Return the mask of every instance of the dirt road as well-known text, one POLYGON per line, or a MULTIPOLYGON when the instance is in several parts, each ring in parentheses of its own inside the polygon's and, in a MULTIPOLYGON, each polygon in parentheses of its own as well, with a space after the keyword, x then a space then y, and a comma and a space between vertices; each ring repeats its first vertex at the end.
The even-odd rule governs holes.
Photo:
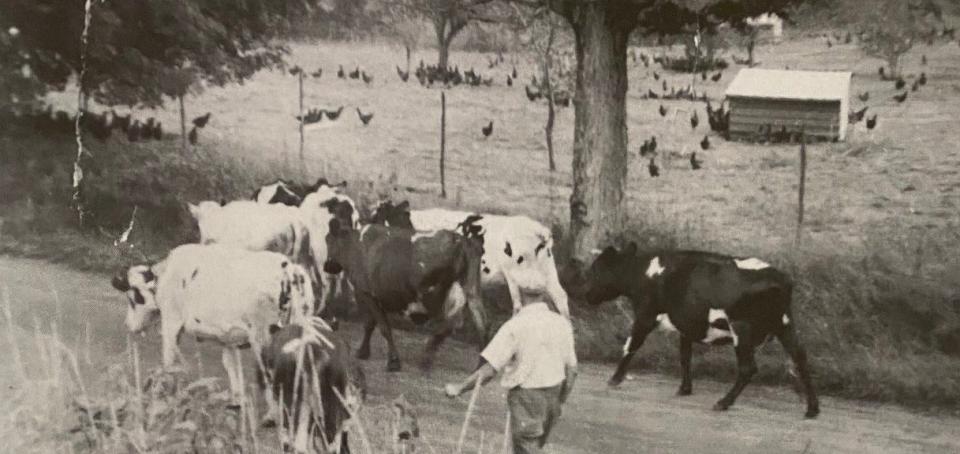
MULTIPOLYGON (((802 419, 803 406, 789 389, 749 387, 735 407, 723 414, 709 409, 729 385, 705 380, 694 381, 694 396, 675 398, 676 377, 644 374, 612 391, 605 385, 611 366, 587 364, 548 448, 552 453, 626 453, 641 452, 750 453, 795 452, 799 453, 960 452, 960 420, 919 415, 901 408, 828 398, 823 399, 821 416, 812 422, 802 419)), ((90 326, 90 365, 84 371, 92 382, 111 363, 123 357, 128 337, 122 323, 125 307, 105 276, 82 273, 39 261, 0 257, 0 291, 8 290, 17 334, 23 338, 34 331, 34 318, 45 328, 56 319, 60 337, 84 351, 85 327, 90 326)), ((400 332, 405 370, 391 375, 384 371, 384 345, 381 337, 375 337, 372 359, 365 365, 370 386, 369 407, 374 408, 402 393, 419 408, 422 432, 435 452, 451 452, 462 422, 467 399, 447 400, 440 392, 443 383, 466 372, 476 362, 474 348, 452 341, 439 356, 436 370, 427 378, 414 367, 425 340, 420 336, 400 332)), ((469 437, 470 452, 476 452, 482 432, 486 452, 496 452, 491 446, 501 444, 504 419, 503 391, 492 385, 483 390, 469 437)), ((182 348, 188 357, 199 351, 204 360, 206 373, 223 374, 214 349, 188 341, 182 348)), ((0 335, 0 390, 16 386, 16 378, 11 372, 11 348, 0 335)), ((159 336, 155 331, 138 341, 148 368, 158 364, 159 336)), ((25 338, 19 347, 29 363, 29 344, 25 338)), ((346 332, 355 339, 359 328, 348 325, 346 332)), ((375 413, 368 413, 366 420, 376 420, 375 413)))

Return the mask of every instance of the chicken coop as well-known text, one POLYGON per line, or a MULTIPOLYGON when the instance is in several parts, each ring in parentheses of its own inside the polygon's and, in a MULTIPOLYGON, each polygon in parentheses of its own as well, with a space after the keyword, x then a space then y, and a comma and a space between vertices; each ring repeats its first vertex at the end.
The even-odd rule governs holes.
POLYGON ((743 68, 728 87, 725 95, 730 113, 729 132, 732 139, 769 138, 770 134, 796 135, 802 128, 807 137, 825 140, 845 140, 850 102, 850 85, 852 72, 834 72, 774 70, 743 68))

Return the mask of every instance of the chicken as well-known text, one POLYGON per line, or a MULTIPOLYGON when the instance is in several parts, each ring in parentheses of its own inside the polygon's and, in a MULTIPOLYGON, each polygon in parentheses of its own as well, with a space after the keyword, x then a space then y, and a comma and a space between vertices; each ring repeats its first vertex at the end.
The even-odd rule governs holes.
POLYGON ((650 99, 658 99, 659 97, 659 95, 652 90, 650 89, 648 89, 647 97, 650 99))
MULTIPOLYGON (((304 115, 302 121, 304 125, 314 124, 320 122, 323 118, 326 112, 325 110, 321 109, 309 109, 306 115, 304 115)), ((301 121, 301 115, 294 116, 298 122, 301 121)))
POLYGON ((369 75, 365 72, 361 72, 361 76, 364 83, 369 85, 373 80, 373 76, 369 75))
POLYGON ((409 78, 409 71, 403 72, 397 65, 396 70, 398 75, 402 82, 407 82, 409 78))
POLYGON ((873 117, 868 118, 866 122, 866 126, 868 130, 872 130, 876 127, 877 123, 877 114, 874 114, 873 117))
POLYGON ((710 77, 713 82, 717 82, 721 79, 722 75, 722 72, 719 72, 710 77))
POLYGON ((880 66, 878 70, 878 73, 881 78, 882 79, 886 79, 885 68, 882 66, 880 66))
POLYGON ((483 134, 485 138, 490 136, 492 134, 493 130, 493 126, 494 122, 490 121, 488 125, 482 128, 482 134, 483 134))
POLYGON ((655 71, 653 71, 653 76, 655 80, 659 80, 660 79, 660 75, 655 71))
POLYGON ((358 116, 364 126, 368 125, 370 121, 371 121, 374 115, 372 112, 367 114, 363 114, 358 106, 356 110, 358 115, 358 116))
POLYGON ((701 169, 703 161, 702 160, 698 160, 696 156, 696 152, 695 151, 691 153, 690 159, 690 163, 693 170, 697 170, 701 169))
POLYGON ((508 87, 512 87, 513 83, 513 80, 511 76, 509 75, 507 75, 506 79, 506 83, 508 87))
POLYGON ((302 70, 298 65, 297 67, 296 65, 289 69, 289 73, 292 75, 297 75, 301 73, 303 71, 302 70))
POLYGON ((208 123, 211 117, 212 113, 208 111, 205 115, 194 118, 192 122, 196 127, 200 128, 204 128, 208 123))
POLYGON ((352 71, 348 74, 351 79, 359 79, 360 77, 360 70, 358 66, 354 71, 352 71))
POLYGON ((911 91, 916 92, 919 90, 920 85, 919 80, 915 80, 917 81, 914 81, 911 87, 911 91))
POLYGON ((701 77, 702 81, 706 81, 708 77, 706 71, 704 71, 701 73, 701 77))
POLYGON ((191 145, 196 145, 198 142, 198 136, 197 127, 193 127, 188 134, 188 140, 191 145))
POLYGON ((525 86, 526 95, 529 101, 535 101, 541 98, 542 94, 538 91, 531 90, 530 86, 525 86))
POLYGON ((325 111, 326 115, 329 120, 334 121, 338 119, 344 108, 344 106, 340 106, 337 111, 325 111))
POLYGON ((667 91, 668 87, 666 79, 665 81, 664 79, 662 83, 663 91, 667 91))
POLYGON ((321 78, 323 70, 321 69, 323 68, 318 68, 317 70, 311 73, 311 77, 318 79, 321 78))
POLYGON ((921 60, 921 65, 927 65, 928 59, 927 61, 927 56, 924 54, 923 53, 921 60))
POLYGON ((700 146, 702 150, 706 150, 710 149, 711 144, 707 135, 705 135, 703 139, 700 143, 700 146))
POLYGON ((658 110, 661 117, 665 117, 667 113, 667 109, 662 105, 661 103, 658 110))
POLYGON ((898 103, 902 103, 907 99, 908 95, 909 92, 904 91, 902 94, 894 96, 893 99, 895 99, 898 103))
POLYGON ((898 77, 896 81, 895 82, 895 87, 897 90, 901 90, 906 86, 906 82, 902 77, 898 77))
POLYGON ((656 164, 654 160, 654 158, 651 158, 648 165, 648 170, 651 177, 658 177, 659 175, 659 168, 656 164))
POLYGON ((921 86, 926 85, 927 81, 927 77, 925 72, 922 72, 920 76, 917 81, 921 86))
POLYGON ((867 102, 869 100, 870 96, 869 92, 867 91, 868 92, 863 92, 858 94, 858 98, 863 102, 867 102))
POLYGON ((858 111, 849 113, 848 115, 848 119, 851 124, 855 124, 863 120, 865 113, 868 109, 868 107, 864 107, 864 108, 858 111))
POLYGON ((339 68, 337 72, 337 77, 341 79, 344 79, 345 77, 345 72, 342 65, 339 65, 339 68))
POLYGON ((511 75, 514 79, 518 77, 518 72, 515 66, 514 66, 512 70, 512 71, 511 75))
POLYGON ((833 45, 832 41, 828 38, 826 43, 828 48, 832 48, 833 46, 833 45))
POLYGON ((698 127, 699 123, 699 118, 696 110, 695 109, 690 119, 690 122, 692 129, 696 129, 698 127))

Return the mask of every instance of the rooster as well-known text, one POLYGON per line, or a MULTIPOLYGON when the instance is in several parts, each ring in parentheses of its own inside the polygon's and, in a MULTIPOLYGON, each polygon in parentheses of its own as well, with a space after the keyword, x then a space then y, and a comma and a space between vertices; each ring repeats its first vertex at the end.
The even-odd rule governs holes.
POLYGON ((196 145, 198 141, 198 134, 197 127, 192 127, 188 135, 188 140, 191 145, 196 145))
POLYGON ((409 78, 409 71, 403 72, 397 65, 396 70, 398 75, 402 82, 407 82, 409 78))
POLYGON ((359 108, 358 106, 356 110, 358 115, 358 116, 364 126, 368 125, 369 123, 372 119, 374 115, 372 112, 367 114, 363 114, 359 108))
POLYGON ((863 92, 857 95, 861 102, 866 102, 869 100, 870 96, 869 92, 867 91, 868 92, 863 92))
POLYGON ((659 168, 654 161, 654 158, 651 158, 649 163, 648 166, 648 170, 651 177, 658 177, 659 175, 659 168))
POLYGON ((906 82, 902 77, 898 77, 896 81, 895 82, 895 87, 897 90, 901 90, 906 86, 906 82))
POLYGON ((482 128, 482 134, 483 134, 485 138, 490 136, 492 134, 493 130, 493 126, 494 122, 490 121, 488 125, 482 128))
POLYGON ((512 72, 511 74, 512 78, 516 79, 518 76, 518 72, 515 66, 512 68, 512 72))
POLYGON ((665 91, 666 92, 668 88, 667 81, 665 80, 664 79, 662 83, 663 91, 665 91))
POLYGON ((722 75, 722 72, 719 72, 710 77, 713 82, 717 82, 721 79, 722 75))
POLYGON ((924 54, 923 53, 921 60, 921 65, 927 65, 927 56, 924 54))
POLYGON ((691 153, 690 159, 690 163, 693 170, 697 170, 701 169, 703 161, 702 160, 698 160, 696 156, 696 152, 695 151, 691 153))
POLYGON ((369 85, 373 80, 373 76, 368 75, 366 72, 362 72, 361 75, 362 79, 364 83, 369 85))
POLYGON ((690 119, 690 122, 692 129, 696 129, 699 124, 699 118, 696 110, 695 112, 694 110, 693 114, 690 119))
POLYGON ((318 79, 321 78, 323 70, 321 69, 323 68, 318 68, 317 70, 311 73, 311 77, 318 79))
POLYGON ((648 89, 647 97, 650 99, 658 99, 659 97, 660 96, 651 89, 648 89))
POLYGON ((209 112, 204 115, 195 118, 191 121, 196 127, 200 128, 204 128, 207 124, 210 119, 212 114, 209 112))
POLYGON ((864 108, 858 111, 849 113, 848 115, 848 119, 851 124, 855 124, 863 120, 865 113, 868 109, 868 107, 864 107, 864 108))
POLYGON ((296 65, 289 69, 289 73, 292 75, 297 75, 301 73, 302 72, 302 68, 300 68, 300 67, 296 65))
POLYGON ((663 105, 661 103, 658 110, 661 117, 665 117, 667 114, 667 110, 663 105))
POLYGON ((541 98, 542 94, 538 91, 533 91, 529 86, 525 86, 526 95, 529 101, 533 102, 541 98))
POLYGON ((703 139, 700 143, 700 145, 701 149, 705 151, 709 149, 710 149, 711 144, 707 135, 705 135, 703 139))
POLYGON ((876 127, 877 123, 877 114, 874 114, 873 117, 868 118, 866 122, 866 126, 868 130, 872 130, 876 127))
POLYGON ((927 77, 925 72, 922 72, 918 80, 918 81, 921 86, 926 85, 927 81, 927 77))
POLYGON ((338 119, 344 108, 344 106, 340 106, 337 111, 325 111, 327 118, 332 121, 336 121, 338 119))
POLYGON ((359 79, 360 77, 360 70, 358 66, 354 71, 352 71, 348 74, 351 79, 359 79))
POLYGON ((337 72, 337 77, 341 79, 344 79, 345 77, 345 72, 342 65, 339 65, 339 68, 337 72))
POLYGON ((512 87, 513 83, 513 80, 511 76, 507 74, 506 83, 508 87, 512 87))
POLYGON ((653 71, 653 76, 655 80, 659 80, 660 78, 660 76, 657 71, 653 71))
POLYGON ((893 100, 894 99, 899 103, 903 103, 907 99, 908 95, 909 92, 905 91, 902 94, 893 96, 893 100))
POLYGON ((878 70, 878 73, 881 78, 882 79, 886 79, 885 68, 882 66, 880 66, 878 70))

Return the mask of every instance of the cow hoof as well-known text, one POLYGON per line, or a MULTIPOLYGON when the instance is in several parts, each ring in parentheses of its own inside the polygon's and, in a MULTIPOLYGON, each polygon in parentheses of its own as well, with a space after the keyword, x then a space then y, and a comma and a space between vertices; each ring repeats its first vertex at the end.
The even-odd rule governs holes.
POLYGON ((389 360, 387 366, 387 371, 390 372, 396 372, 401 371, 401 362, 398 360, 389 360))
POLYGON ((692 388, 686 387, 680 387, 675 395, 680 396, 688 396, 692 394, 692 388))
POLYGON ((805 414, 805 418, 809 419, 813 419, 817 417, 818 416, 820 412, 819 408, 811 408, 807 410, 805 414))
POLYGON ((731 405, 725 403, 722 401, 718 401, 718 402, 714 404, 713 409, 715 411, 727 411, 730 406, 731 405))
POLYGON ((613 388, 617 388, 622 382, 622 378, 612 377, 614 378, 609 379, 607 383, 608 387, 613 388))

